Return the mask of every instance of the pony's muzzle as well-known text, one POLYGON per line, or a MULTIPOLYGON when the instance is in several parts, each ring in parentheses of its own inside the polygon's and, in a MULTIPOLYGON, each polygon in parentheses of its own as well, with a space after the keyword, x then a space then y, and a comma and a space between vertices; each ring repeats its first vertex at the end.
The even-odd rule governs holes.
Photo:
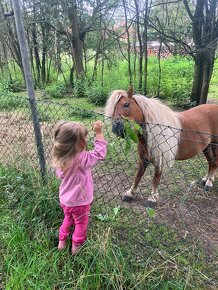
POLYGON ((112 132, 118 136, 119 137, 125 138, 125 131, 123 123, 121 120, 117 119, 118 120, 114 120, 112 124, 112 132))

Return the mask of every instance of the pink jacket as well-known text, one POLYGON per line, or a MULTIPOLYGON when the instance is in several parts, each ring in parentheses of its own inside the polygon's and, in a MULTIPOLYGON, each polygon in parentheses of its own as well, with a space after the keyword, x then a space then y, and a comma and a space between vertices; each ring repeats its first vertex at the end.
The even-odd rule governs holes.
POLYGON ((62 181, 59 189, 59 193, 60 203, 66 206, 71 207, 90 204, 93 200, 93 182, 91 170, 94 165, 100 160, 104 159, 106 155, 108 142, 104 140, 95 139, 95 148, 91 151, 83 151, 74 158, 69 168, 65 173, 59 168, 56 169, 56 174, 62 181))

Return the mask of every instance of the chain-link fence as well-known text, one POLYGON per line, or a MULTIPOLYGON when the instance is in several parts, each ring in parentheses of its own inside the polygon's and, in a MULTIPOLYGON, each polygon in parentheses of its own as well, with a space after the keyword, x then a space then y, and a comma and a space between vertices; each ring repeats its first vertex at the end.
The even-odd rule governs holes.
MULTIPOLYGON (((132 185, 138 166, 137 144, 133 143, 129 144, 125 139, 119 139, 112 133, 111 120, 100 113, 74 107, 68 103, 61 101, 57 102, 40 98, 36 103, 39 117, 48 178, 53 178, 53 170, 51 164, 51 151, 53 143, 53 128, 57 121, 63 120, 80 121, 86 126, 89 132, 88 147, 92 147, 94 136, 92 128, 92 122, 101 119, 104 123, 104 132, 105 138, 109 143, 107 157, 95 167, 93 173, 95 188, 95 200, 94 213, 99 219, 109 222, 118 215, 125 225, 126 230, 123 230, 123 237, 131 234, 130 227, 136 227, 145 229, 150 221, 166 225, 169 229, 174 231, 184 239, 191 239, 200 241, 210 252, 214 252, 218 244, 217 219, 218 198, 217 193, 218 186, 215 181, 213 191, 206 192, 197 185, 202 177, 206 175, 208 164, 203 155, 184 161, 176 161, 173 166, 166 166, 159 188, 161 199, 153 210, 145 206, 147 198, 151 192, 152 180, 154 173, 154 167, 149 165, 139 185, 137 193, 131 202, 122 202, 121 197, 132 185)), ((38 171, 40 167, 38 159, 34 130, 28 99, 23 97, 1 96, 0 111, 0 149, 1 166, 13 166, 21 170, 30 168, 38 171)), ((146 127, 159 126, 159 136, 153 136, 162 143, 164 126, 152 124, 146 127)), ((137 239, 143 244, 149 245, 149 238, 138 235, 137 239)))

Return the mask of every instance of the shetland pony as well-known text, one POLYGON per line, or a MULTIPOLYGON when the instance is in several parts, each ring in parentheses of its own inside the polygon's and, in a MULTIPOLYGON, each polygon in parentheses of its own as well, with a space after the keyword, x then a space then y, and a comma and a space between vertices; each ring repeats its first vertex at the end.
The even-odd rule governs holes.
POLYGON ((112 118, 112 131, 119 137, 125 137, 125 130, 123 122, 123 117, 137 122, 142 128, 141 132, 138 132, 138 144, 139 166, 132 185, 122 198, 123 202, 132 200, 136 191, 138 185, 148 165, 152 163, 155 169, 152 185, 152 190, 151 194, 148 198, 148 203, 156 203, 159 199, 158 188, 164 168, 173 164, 174 160, 184 160, 189 159, 203 152, 208 162, 208 174, 202 178, 201 183, 205 190, 212 188, 218 163, 218 105, 212 104, 204 104, 182 112, 178 112, 174 111, 160 101, 154 98, 150 98, 140 95, 133 95, 133 90, 131 86, 128 91, 122 90, 116 90, 112 92, 107 101, 105 111, 105 115, 112 118))

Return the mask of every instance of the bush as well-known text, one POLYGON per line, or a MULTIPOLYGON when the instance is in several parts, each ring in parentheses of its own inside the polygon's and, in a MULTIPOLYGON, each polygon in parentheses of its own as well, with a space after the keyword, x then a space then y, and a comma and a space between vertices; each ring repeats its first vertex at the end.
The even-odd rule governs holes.
POLYGON ((105 104, 108 96, 108 94, 107 90, 99 85, 98 86, 94 86, 90 88, 88 93, 87 96, 90 102, 95 104, 96 105, 101 106, 105 104))
POLYGON ((65 85, 61 83, 56 83, 58 84, 54 84, 46 87, 45 91, 53 98, 63 98, 65 96, 66 90, 66 89, 65 85))
POLYGON ((85 80, 86 79, 79 78, 81 79, 77 79, 74 83, 73 94, 74 92, 75 97, 79 98, 86 97, 86 92, 87 84, 85 80))
POLYGON ((78 117, 80 119, 87 118, 91 118, 95 117, 95 113, 91 111, 83 109, 73 108, 71 108, 69 112, 69 117, 75 117, 73 118, 78 117))
POLYGON ((7 78, 2 81, 2 88, 3 92, 21 92, 24 88, 22 81, 17 79, 15 80, 14 80, 11 78, 7 78))
MULTIPOLYGON (((160 92, 160 99, 167 99, 173 102, 179 102, 179 99, 181 99, 181 103, 190 95, 191 85, 193 77, 193 61, 189 59, 177 57, 172 57, 170 58, 161 60, 161 66, 162 70, 160 92)), ((158 65, 157 60, 155 63, 155 59, 151 59, 149 63, 149 68, 148 89, 149 95, 156 95, 158 87, 158 65)))
POLYGON ((19 108, 28 108, 29 104, 28 101, 28 99, 24 97, 18 97, 14 96, 10 93, 2 95, 0 95, 1 100, 0 105, 0 110, 10 111, 11 110, 19 108))

